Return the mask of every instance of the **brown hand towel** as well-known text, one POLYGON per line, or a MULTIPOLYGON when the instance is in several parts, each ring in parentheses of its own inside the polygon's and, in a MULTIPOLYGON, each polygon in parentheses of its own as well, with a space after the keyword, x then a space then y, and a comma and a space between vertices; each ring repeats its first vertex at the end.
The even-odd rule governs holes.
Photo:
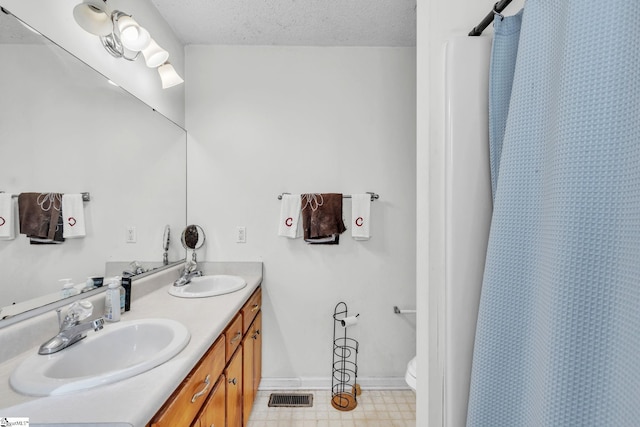
POLYGON ((343 198, 342 194, 332 193, 326 193, 322 194, 301 194, 302 209, 301 211, 303 223, 304 238, 308 243, 323 244, 339 244, 339 234, 343 233, 346 229, 342 217, 342 204, 343 198))
POLYGON ((18 198, 20 233, 34 238, 52 240, 56 237, 56 230, 59 220, 61 208, 61 194, 57 193, 21 193, 18 198))

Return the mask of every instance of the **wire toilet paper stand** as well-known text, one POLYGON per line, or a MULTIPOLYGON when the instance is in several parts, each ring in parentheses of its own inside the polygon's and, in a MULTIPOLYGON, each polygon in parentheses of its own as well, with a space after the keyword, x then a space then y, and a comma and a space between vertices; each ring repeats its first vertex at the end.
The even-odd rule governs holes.
POLYGON ((334 321, 333 340, 332 388, 332 396, 331 403, 334 408, 338 410, 345 411, 353 410, 357 405, 357 395, 360 394, 360 388, 357 382, 357 363, 359 342, 347 336, 347 330, 349 326, 355 324, 359 315, 349 317, 347 305, 343 302, 339 302, 335 307, 333 317, 334 321))

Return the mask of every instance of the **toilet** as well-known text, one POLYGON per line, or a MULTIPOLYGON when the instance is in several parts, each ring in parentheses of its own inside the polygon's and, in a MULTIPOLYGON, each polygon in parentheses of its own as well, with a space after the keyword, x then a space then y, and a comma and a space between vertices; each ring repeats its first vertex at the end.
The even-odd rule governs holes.
POLYGON ((413 391, 416 391, 416 357, 414 357, 408 364, 405 376, 405 380, 406 382, 413 391))

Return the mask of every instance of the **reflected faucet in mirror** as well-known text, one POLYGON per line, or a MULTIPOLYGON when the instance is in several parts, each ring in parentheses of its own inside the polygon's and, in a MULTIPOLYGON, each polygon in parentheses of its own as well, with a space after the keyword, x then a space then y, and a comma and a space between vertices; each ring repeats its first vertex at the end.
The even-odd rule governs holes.
POLYGON ((40 347, 38 353, 44 355, 55 353, 68 347, 86 337, 86 331, 92 330, 97 331, 102 330, 105 320, 101 317, 92 321, 83 323, 81 321, 91 316, 93 309, 93 305, 88 301, 83 301, 74 302, 70 305, 65 315, 64 319, 61 319, 61 309, 56 310, 58 315, 58 319, 60 330, 58 334, 45 342, 40 347))
POLYGON ((193 251, 191 259, 185 262, 185 266, 181 273, 181 277, 176 280, 173 285, 177 287, 183 286, 191 282, 194 277, 199 277, 203 275, 202 271, 197 269, 197 261, 196 250, 202 247, 206 239, 204 231, 199 225, 188 225, 184 230, 181 237, 182 244, 185 249, 193 251))
POLYGON ((140 262, 138 261, 134 261, 129 264, 130 268, 123 271, 123 274, 125 274, 131 277, 145 273, 151 270, 143 268, 140 262))

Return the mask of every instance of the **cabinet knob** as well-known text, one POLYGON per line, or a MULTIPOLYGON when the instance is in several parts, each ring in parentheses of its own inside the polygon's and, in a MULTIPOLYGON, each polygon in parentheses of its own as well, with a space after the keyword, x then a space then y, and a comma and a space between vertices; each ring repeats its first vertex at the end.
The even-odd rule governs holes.
POLYGON ((260 334, 260 329, 256 329, 254 334, 252 336, 253 339, 257 339, 259 334, 260 334))
POLYGON ((258 310, 260 306, 258 305, 260 304, 254 304, 252 310, 251 308, 251 312, 254 312, 258 310))
POLYGON ((235 377, 233 378, 228 380, 228 382, 234 385, 238 384, 237 383, 237 379, 235 377))

